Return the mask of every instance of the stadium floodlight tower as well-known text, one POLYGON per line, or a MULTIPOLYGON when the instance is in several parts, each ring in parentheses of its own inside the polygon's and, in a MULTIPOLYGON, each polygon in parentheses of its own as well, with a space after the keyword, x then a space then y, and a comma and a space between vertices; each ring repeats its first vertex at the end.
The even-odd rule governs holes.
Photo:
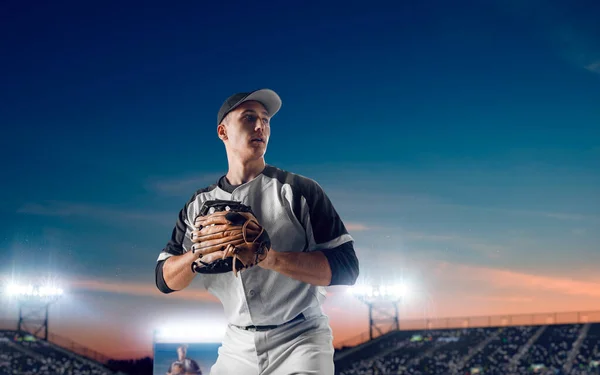
POLYGON ((369 335, 371 340, 377 337, 385 334, 391 331, 400 329, 398 305, 407 292, 407 288, 404 284, 392 285, 358 285, 349 289, 349 292, 369 307, 369 335))
POLYGON ((9 298, 13 298, 17 300, 19 308, 18 332, 26 332, 48 341, 48 328, 49 306, 60 299, 63 294, 63 290, 49 283, 27 283, 21 284, 12 282, 7 285, 5 292, 9 298))

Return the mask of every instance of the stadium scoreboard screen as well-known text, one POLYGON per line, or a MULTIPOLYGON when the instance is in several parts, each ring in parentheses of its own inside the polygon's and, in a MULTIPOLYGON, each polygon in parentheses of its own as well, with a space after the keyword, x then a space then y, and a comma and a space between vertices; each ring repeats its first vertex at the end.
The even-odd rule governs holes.
POLYGON ((153 375, 187 374, 207 375, 217 358, 219 348, 221 344, 221 339, 209 334, 203 335, 201 333, 195 334, 188 329, 184 330, 171 329, 165 328, 166 329, 156 330, 154 335, 153 346, 154 361, 153 370, 153 375))

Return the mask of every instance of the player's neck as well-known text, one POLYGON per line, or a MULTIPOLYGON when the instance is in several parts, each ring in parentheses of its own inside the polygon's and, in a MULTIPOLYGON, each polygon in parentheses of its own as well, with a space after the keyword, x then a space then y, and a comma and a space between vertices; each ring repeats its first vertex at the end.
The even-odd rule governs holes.
POLYGON ((229 160, 229 169, 226 177, 228 181, 231 185, 239 185, 250 181, 262 173, 266 165, 264 158, 254 160, 242 162, 242 161, 229 160))

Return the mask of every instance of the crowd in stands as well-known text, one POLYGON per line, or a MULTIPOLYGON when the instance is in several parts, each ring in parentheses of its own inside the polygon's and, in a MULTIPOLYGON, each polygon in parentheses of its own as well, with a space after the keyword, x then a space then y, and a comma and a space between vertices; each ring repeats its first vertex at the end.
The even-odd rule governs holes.
POLYGON ((471 372, 490 374, 495 374, 502 375, 511 373, 511 361, 535 334, 539 327, 527 326, 519 326, 515 327, 507 327, 503 329, 486 329, 490 341, 480 350, 473 354, 471 358, 466 361, 464 368, 468 371, 475 369, 471 372))
POLYGON ((0 375, 112 375, 113 373, 100 364, 86 359, 43 340, 40 340, 29 334, 20 334, 14 331, 0 331, 0 375))
POLYGON ((549 375, 593 375, 600 374, 600 324, 573 324, 569 325, 525 326, 393 332, 353 350, 344 349, 345 356, 336 361, 336 375, 377 375, 382 374, 431 375, 522 375, 530 374, 549 375))
POLYGON ((589 329, 573 362, 573 369, 570 375, 600 374, 600 324, 593 324, 589 329))
POLYGON ((559 325, 557 326, 550 326, 545 329, 537 340, 531 344, 528 351, 523 356, 516 367, 517 373, 526 373, 529 369, 538 367, 541 365, 545 366, 543 372, 553 374, 560 373, 567 361, 570 352, 582 328, 582 325, 559 325))

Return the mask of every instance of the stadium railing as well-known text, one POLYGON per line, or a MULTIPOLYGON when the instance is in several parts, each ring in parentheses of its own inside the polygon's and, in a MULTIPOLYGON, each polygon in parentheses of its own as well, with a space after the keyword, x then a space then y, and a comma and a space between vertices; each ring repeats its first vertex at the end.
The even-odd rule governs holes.
MULTIPOLYGON (((111 359, 105 355, 94 350, 88 348, 83 345, 79 344, 72 340, 55 334, 49 331, 47 340, 63 348, 97 362, 105 364, 111 359)), ((15 331, 18 329, 18 323, 14 320, 0 320, 0 329, 15 331)))
MULTIPOLYGON (((404 320, 400 319, 400 330, 406 330, 410 331, 415 330, 450 329, 487 327, 516 326, 544 325, 563 324, 578 324, 600 322, 600 311, 581 311, 577 312, 565 312, 497 315, 481 316, 439 318, 409 319, 404 320)), ((336 343, 336 349, 340 350, 344 348, 361 344, 369 340, 369 332, 360 334, 336 343)))
POLYGON ((79 344, 72 340, 52 333, 50 332, 48 335, 48 341, 49 341, 63 348, 90 359, 100 363, 105 364, 111 359, 103 354, 79 344))

